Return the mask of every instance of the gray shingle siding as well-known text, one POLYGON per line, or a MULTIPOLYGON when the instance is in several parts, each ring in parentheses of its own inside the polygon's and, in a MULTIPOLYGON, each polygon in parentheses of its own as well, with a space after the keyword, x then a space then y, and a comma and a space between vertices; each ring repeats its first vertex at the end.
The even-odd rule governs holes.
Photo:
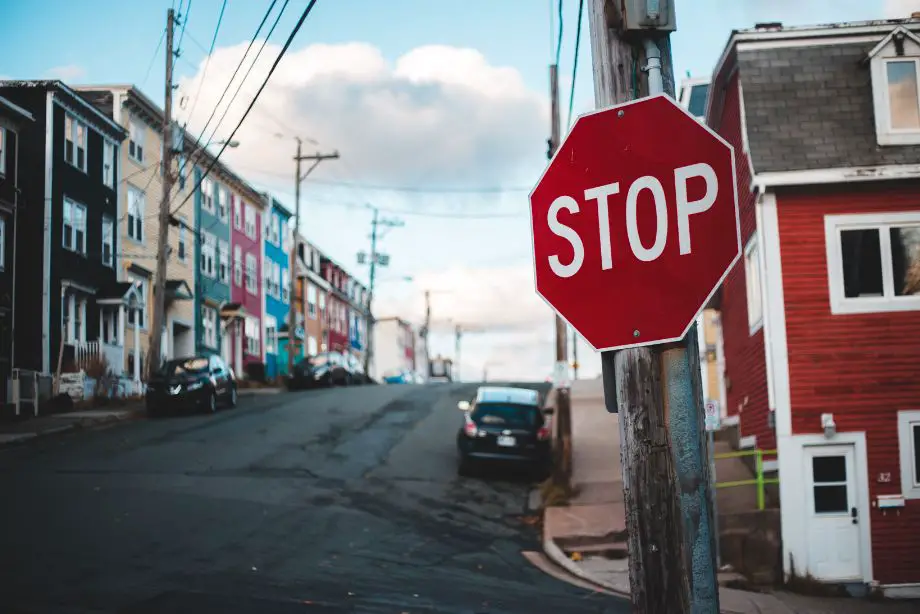
POLYGON ((743 91, 748 139, 755 173, 768 172, 902 164, 920 164, 920 146, 878 146, 876 136, 870 68, 864 60, 875 43, 743 51, 738 54, 739 73, 743 91))

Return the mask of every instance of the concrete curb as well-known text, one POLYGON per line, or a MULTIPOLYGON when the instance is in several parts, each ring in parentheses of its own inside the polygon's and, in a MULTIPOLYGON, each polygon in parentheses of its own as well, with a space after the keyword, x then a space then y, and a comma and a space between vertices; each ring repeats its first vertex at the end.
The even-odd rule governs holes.
POLYGON ((627 598, 630 598, 630 593, 602 580, 597 579, 591 574, 585 571, 567 557, 561 549, 547 533, 544 526, 542 542, 544 551, 548 558, 571 574, 589 583, 605 590, 627 598))
MULTIPOLYGON (((39 431, 29 431, 20 433, 0 434, 0 447, 15 445, 57 434, 80 430, 92 430, 96 428, 114 424, 120 422, 126 422, 144 417, 144 410, 138 408, 124 411, 120 414, 114 413, 109 415, 90 418, 82 418, 75 416, 73 422, 56 426, 39 431)), ((65 419, 70 417, 66 414, 59 414, 55 416, 65 419)))
POLYGON ((265 395, 274 394, 278 394, 285 390, 279 387, 280 388, 238 388, 237 392, 239 396, 265 395))

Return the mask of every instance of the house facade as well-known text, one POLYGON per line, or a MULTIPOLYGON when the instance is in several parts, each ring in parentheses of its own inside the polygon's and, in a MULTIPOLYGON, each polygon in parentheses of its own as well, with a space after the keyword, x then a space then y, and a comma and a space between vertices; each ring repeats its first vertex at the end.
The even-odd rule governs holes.
POLYGON ((350 303, 347 292, 350 275, 340 266, 326 256, 321 256, 321 266, 322 276, 330 286, 326 300, 326 320, 324 324, 325 342, 328 351, 349 352, 350 345, 349 326, 349 313, 350 303))
POLYGON ((314 355, 328 349, 325 333, 325 326, 328 296, 331 290, 331 285, 324 277, 322 273, 322 254, 315 246, 301 238, 298 244, 298 278, 303 290, 303 299, 302 310, 304 326, 304 352, 308 355, 314 355))
POLYGON ((231 242, 232 254, 231 305, 238 311, 239 323, 231 329, 230 361, 237 373, 244 374, 249 363, 263 363, 262 330, 263 303, 262 264, 264 250, 261 223, 263 215, 263 196, 242 180, 232 186, 230 195, 231 209, 231 242))
POLYGON ((5 403, 7 398, 7 389, 13 366, 17 366, 13 338, 16 322, 14 281, 17 273, 16 249, 17 245, 17 209, 21 201, 19 180, 20 170, 18 154, 19 150, 19 135, 26 126, 33 124, 35 119, 31 112, 0 96, 0 404, 5 403))
POLYGON ((266 372, 269 379, 287 374, 287 360, 285 355, 283 361, 279 351, 279 334, 282 326, 287 324, 291 307, 290 286, 289 281, 290 253, 290 231, 289 222, 292 214, 281 202, 269 195, 264 196, 266 202, 263 215, 264 252, 263 257, 264 337, 266 372))
POLYGON ((772 464, 780 479, 783 569, 787 576, 809 576, 821 582, 872 586, 893 597, 920 596, 920 380, 915 374, 920 355, 920 205, 920 20, 894 20, 787 29, 775 23, 733 33, 714 73, 705 120, 735 147, 744 256, 725 280, 717 301, 724 336, 726 419, 738 425, 743 446, 778 451, 772 464))
MULTIPOLYGON (((130 85, 115 86, 87 86, 75 89, 128 132, 128 139, 121 153, 120 166, 124 171, 124 185, 120 195, 120 207, 125 214, 118 224, 118 235, 127 255, 120 259, 118 268, 119 280, 136 284, 140 290, 144 303, 137 325, 141 360, 135 364, 133 335, 128 335, 126 365, 128 371, 144 377, 152 326, 156 262, 160 236, 157 215, 163 195, 163 112, 142 92, 130 85)), ((176 209, 177 224, 169 228, 165 308, 159 361, 179 356, 192 356, 195 352, 196 313, 194 301, 195 265, 189 241, 192 237, 189 229, 195 228, 195 209, 189 204, 180 205, 186 198, 191 188, 185 155, 177 155, 172 170, 177 179, 170 193, 170 206, 176 209)), ((176 132, 173 150, 182 153, 182 132, 176 132)), ((129 328, 137 324, 129 317, 129 328)))
POLYGON ((15 284, 17 322, 14 333, 17 366, 46 373, 102 366, 116 375, 123 374, 126 323, 141 316, 143 305, 139 287, 118 281, 118 256, 127 257, 116 232, 117 221, 124 214, 120 206, 120 150, 127 131, 77 93, 60 81, 0 81, 0 96, 32 115, 35 121, 21 124, 17 135, 20 189, 16 228, 18 259, 29 262, 33 274, 17 276, 15 284))
POLYGON ((348 310, 349 345, 351 353, 362 362, 367 351, 367 340, 369 311, 367 303, 369 294, 367 289, 355 279, 351 278, 347 284, 348 310))
POLYGON ((372 333, 374 337, 373 345, 374 349, 372 377, 383 378, 406 371, 416 372, 416 361, 415 357, 416 341, 416 335, 410 323, 397 317, 385 317, 375 321, 372 333))

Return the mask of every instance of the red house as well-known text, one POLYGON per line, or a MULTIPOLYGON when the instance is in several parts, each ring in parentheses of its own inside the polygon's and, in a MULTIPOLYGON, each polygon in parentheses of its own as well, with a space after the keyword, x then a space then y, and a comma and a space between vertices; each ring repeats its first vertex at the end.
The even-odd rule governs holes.
POLYGON ((776 449, 780 486, 783 566, 786 575, 810 576, 823 582, 874 587, 893 597, 920 596, 920 88, 920 18, 791 28, 772 23, 732 34, 713 75, 705 121, 736 147, 744 256, 727 278, 718 297, 724 340, 727 421, 738 424, 743 446, 776 449))
MULTIPOLYGON (((245 195, 231 193, 231 248, 232 252, 231 301, 239 310, 241 317, 232 332, 233 341, 230 345, 230 361, 237 373, 246 373, 246 364, 264 362, 262 331, 263 298, 264 286, 262 280, 263 266, 262 225, 263 198, 257 193, 245 195)), ((282 279, 286 279, 287 271, 282 269, 282 279)))
POLYGON ((349 305, 346 290, 350 276, 344 269, 330 259, 324 256, 321 260, 321 274, 330 286, 326 302, 325 319, 325 343, 327 351, 349 352, 349 324, 348 313, 349 305))

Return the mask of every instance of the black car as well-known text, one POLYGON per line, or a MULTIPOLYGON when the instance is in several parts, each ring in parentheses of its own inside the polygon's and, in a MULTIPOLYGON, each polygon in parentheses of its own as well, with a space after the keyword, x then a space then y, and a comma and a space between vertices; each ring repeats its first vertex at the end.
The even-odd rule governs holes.
POLYGON ((220 403, 233 408, 237 403, 237 382, 232 370, 219 356, 197 356, 193 357, 168 360, 149 380, 145 397, 148 415, 164 413, 168 410, 195 409, 215 413, 220 403))
POLYGON ((292 373, 288 377, 287 383, 289 389, 293 390, 320 387, 329 387, 337 385, 348 385, 351 380, 351 374, 348 368, 346 359, 340 352, 323 352, 313 356, 306 357, 294 365, 292 373))
POLYGON ((529 389, 506 387, 480 387, 473 402, 462 401, 457 405, 463 412, 464 422, 457 435, 457 444, 459 456, 458 472, 462 475, 468 474, 473 464, 485 461, 509 461, 530 466, 542 475, 548 470, 551 462, 551 431, 549 419, 541 410, 539 392, 529 389))

